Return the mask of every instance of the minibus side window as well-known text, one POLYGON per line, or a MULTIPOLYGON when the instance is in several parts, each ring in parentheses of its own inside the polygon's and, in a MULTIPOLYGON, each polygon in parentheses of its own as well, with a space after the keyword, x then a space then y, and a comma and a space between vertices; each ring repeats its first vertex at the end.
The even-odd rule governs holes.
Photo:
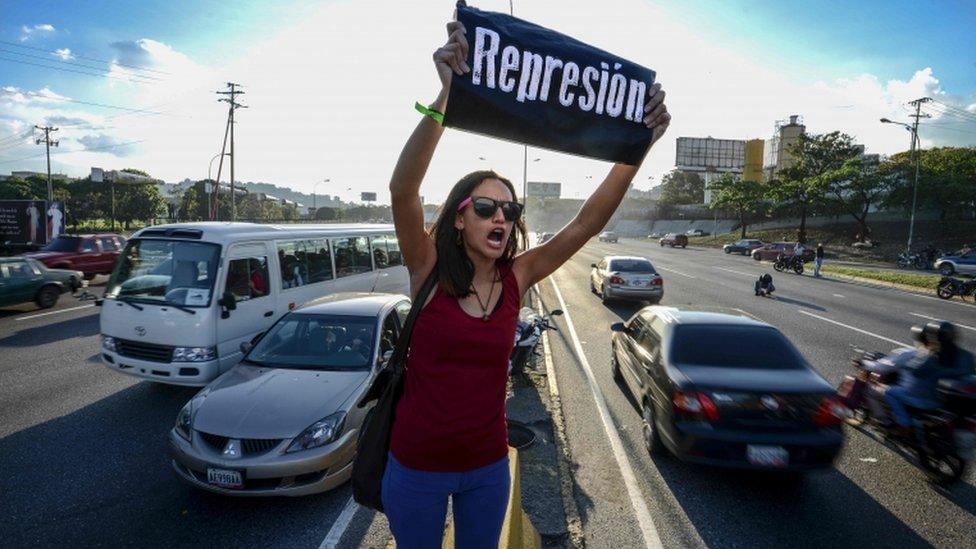
POLYGON ((388 265, 388 255, 386 241, 386 237, 370 237, 370 244, 373 254, 375 266, 379 269, 386 268, 388 265))
POLYGON ((226 290, 232 292, 238 302, 267 296, 269 292, 269 278, 267 257, 262 256, 258 257, 237 258, 229 260, 226 286, 226 290))
POLYGON ((333 240, 333 252, 335 256, 336 276, 340 278, 368 272, 372 270, 372 262, 370 256, 367 237, 351 237, 349 238, 342 238, 333 240))
POLYGON ((390 267, 399 266, 403 264, 402 256, 400 250, 400 249, 396 235, 387 235, 386 238, 388 266, 390 267))

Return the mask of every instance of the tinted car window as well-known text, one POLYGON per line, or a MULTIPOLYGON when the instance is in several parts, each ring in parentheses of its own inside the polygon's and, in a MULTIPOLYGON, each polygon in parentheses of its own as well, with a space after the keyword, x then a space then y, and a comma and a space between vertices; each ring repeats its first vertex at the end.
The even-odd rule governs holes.
POLYGON ((58 236, 51 242, 41 249, 44 251, 57 252, 73 252, 77 250, 79 242, 81 239, 77 237, 58 236))
POLYGON ((369 368, 375 342, 375 318, 369 317, 293 313, 279 322, 255 347, 247 357, 248 361, 271 367, 318 370, 355 370, 369 368))
POLYGON ((643 260, 629 260, 620 259, 611 261, 609 270, 620 272, 656 272, 649 261, 643 260))
POLYGON ((679 364, 737 368, 764 369, 795 369, 803 367, 803 359, 791 343, 777 330, 767 327, 714 325, 681 325, 676 327, 671 345, 670 358, 672 362, 679 364))

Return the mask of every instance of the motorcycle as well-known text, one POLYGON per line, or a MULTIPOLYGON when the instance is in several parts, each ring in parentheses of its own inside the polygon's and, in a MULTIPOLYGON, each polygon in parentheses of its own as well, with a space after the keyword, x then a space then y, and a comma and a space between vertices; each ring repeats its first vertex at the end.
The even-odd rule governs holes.
POLYGON ((940 380, 938 390, 940 405, 938 409, 926 410, 909 407, 912 418, 912 436, 906 439, 898 435, 891 420, 891 412, 879 388, 897 382, 897 369, 883 373, 868 373, 864 368, 864 361, 885 361, 886 354, 855 349, 855 357, 851 364, 859 371, 857 376, 846 376, 838 389, 838 396, 851 408, 847 423, 862 433, 892 450, 922 470, 934 484, 945 486, 957 481, 964 475, 976 452, 976 376, 940 380))
POLYGON ((903 252, 898 257, 897 262, 897 266, 902 269, 913 268, 918 270, 922 270, 926 269, 926 259, 922 254, 903 252))
POLYGON ((967 295, 972 297, 976 302, 976 278, 965 280, 946 276, 941 279, 937 285, 936 292, 938 296, 943 299, 950 299, 957 294, 965 301, 967 295))
POLYGON ((541 315, 530 307, 523 307, 520 311, 515 333, 515 345, 510 356, 509 375, 519 374, 524 375, 525 367, 528 362, 529 357, 533 355, 543 332, 547 330, 559 331, 556 327, 551 324, 551 317, 564 314, 560 309, 555 309, 547 315, 541 315))
POLYGON ((804 271, 804 262, 802 256, 792 255, 788 256, 784 254, 779 254, 773 264, 773 268, 778 272, 783 272, 787 270, 793 270, 797 275, 802 275, 804 271))

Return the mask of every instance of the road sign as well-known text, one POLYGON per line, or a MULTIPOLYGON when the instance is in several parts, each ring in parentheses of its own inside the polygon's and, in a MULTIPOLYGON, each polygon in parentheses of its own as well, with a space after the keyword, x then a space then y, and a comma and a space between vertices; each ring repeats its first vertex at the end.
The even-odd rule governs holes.
POLYGON ((561 183, 549 182, 527 182, 527 193, 529 197, 548 198, 560 198, 561 194, 561 183))
POLYGON ((361 192, 361 201, 366 202, 375 202, 377 199, 377 193, 373 192, 361 192))

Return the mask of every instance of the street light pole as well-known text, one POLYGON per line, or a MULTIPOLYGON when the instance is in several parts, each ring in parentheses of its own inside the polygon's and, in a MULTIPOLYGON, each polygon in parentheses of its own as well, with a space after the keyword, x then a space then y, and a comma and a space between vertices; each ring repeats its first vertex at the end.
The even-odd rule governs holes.
MULTIPOLYGON (((218 153, 214 155, 210 161, 208 168, 207 185, 210 185, 212 181, 212 164, 215 159, 222 156, 226 156, 230 153, 218 153)), ((212 190, 205 189, 207 196, 207 208, 208 216, 212 222, 211 198, 212 190)), ((217 182, 216 190, 219 192, 219 182, 217 182)))

